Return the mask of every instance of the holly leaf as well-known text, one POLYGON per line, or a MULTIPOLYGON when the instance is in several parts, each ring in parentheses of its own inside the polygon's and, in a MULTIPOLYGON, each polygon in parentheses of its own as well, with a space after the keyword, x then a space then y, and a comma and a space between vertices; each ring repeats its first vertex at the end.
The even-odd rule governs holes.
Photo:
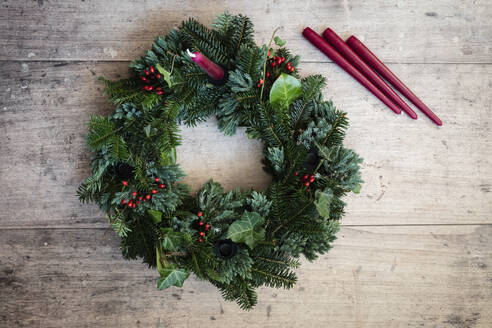
POLYGON ((183 269, 178 268, 172 264, 167 267, 163 267, 160 271, 161 277, 157 281, 157 289, 160 290, 165 289, 171 286, 182 287, 184 282, 188 277, 190 273, 183 269))
POLYGON ((232 223, 229 227, 227 233, 227 238, 228 238, 237 243, 245 243, 249 248, 253 249, 258 241, 263 240, 265 236, 265 230, 261 226, 264 222, 264 218, 259 215, 258 213, 245 211, 239 220, 232 223))
POLYGON ((163 213, 159 211, 150 209, 149 211, 148 209, 148 213, 152 218, 154 222, 155 223, 157 224, 161 222, 162 220, 162 215, 163 213))
POLYGON ((333 198, 333 191, 328 188, 323 191, 317 190, 316 189, 315 195, 315 199, 314 203, 318 212, 322 217, 329 218, 330 212, 330 205, 333 198))
POLYGON ((281 39, 280 37, 276 36, 275 35, 274 40, 275 44, 281 47, 285 45, 286 43, 286 41, 281 39))
POLYGON ((171 74, 170 72, 163 68, 160 64, 156 64, 155 66, 159 72, 164 78, 164 79, 167 83, 170 89, 172 87, 171 74))
POLYGON ((302 95, 302 86, 299 80, 292 76, 284 73, 282 73, 273 84, 271 89, 269 98, 272 105, 280 105, 281 107, 288 108, 290 104, 302 95))
POLYGON ((179 246, 182 242, 183 240, 182 235, 183 234, 179 232, 175 232, 170 228, 161 229, 164 235, 164 237, 162 240, 162 246, 164 250, 172 251, 177 251, 179 246))

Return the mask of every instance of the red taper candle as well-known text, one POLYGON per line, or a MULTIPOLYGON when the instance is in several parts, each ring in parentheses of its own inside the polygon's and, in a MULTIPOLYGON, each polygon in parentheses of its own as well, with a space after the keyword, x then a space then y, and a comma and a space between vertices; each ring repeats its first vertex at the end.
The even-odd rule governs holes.
POLYGON ((375 86, 360 72, 341 55, 325 40, 321 36, 311 29, 312 28, 307 27, 302 32, 303 36, 311 42, 315 46, 348 73, 372 93, 397 114, 401 114, 401 109, 397 106, 385 95, 375 86))
POLYGON ((383 77, 397 89, 402 94, 408 99, 437 125, 442 126, 442 121, 404 84, 398 79, 399 78, 388 69, 365 45, 354 36, 351 36, 346 42, 364 61, 383 77))
POLYGON ((214 80, 222 80, 224 76, 224 72, 222 68, 218 65, 213 62, 205 56, 199 52, 196 52, 192 53, 188 50, 187 49, 188 54, 197 65, 214 80))
POLYGON ((413 119, 417 119, 416 113, 394 92, 392 88, 385 83, 380 76, 369 67, 332 29, 328 28, 323 33, 323 35, 328 42, 341 54, 373 83, 377 87, 389 98, 409 115, 413 119))

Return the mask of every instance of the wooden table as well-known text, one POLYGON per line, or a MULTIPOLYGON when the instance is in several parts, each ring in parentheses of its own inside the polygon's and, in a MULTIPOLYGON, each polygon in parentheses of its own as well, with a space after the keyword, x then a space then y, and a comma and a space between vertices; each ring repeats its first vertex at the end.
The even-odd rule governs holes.
MULTIPOLYGON (((492 327, 492 19, 492 4, 489 0, 341 1, 176 1, 7 0, 0 2, 0 193, 0 327, 492 327), (111 110, 95 77, 117 78, 126 75, 128 63, 148 49, 154 36, 165 33, 191 15, 208 24, 216 14, 226 10, 243 13, 254 19, 257 42, 266 43, 275 27, 282 26, 279 35, 287 41, 287 46, 302 57, 301 74, 321 73, 329 80, 324 94, 349 114, 351 126, 345 143, 364 156, 363 177, 366 181, 360 194, 347 197, 347 213, 333 251, 314 263, 304 263, 299 272, 299 281, 292 291, 260 289, 258 306, 251 312, 242 312, 235 303, 224 302, 213 286, 190 277, 183 288, 156 292, 156 273, 137 261, 127 262, 120 257, 118 241, 101 212, 94 206, 80 205, 74 192, 79 184, 89 173, 89 155, 85 145, 86 124, 90 113, 107 113, 111 110), (355 33, 442 118, 444 125, 439 129, 421 114, 418 121, 396 115, 304 40, 299 32, 307 25, 320 32, 328 25, 345 37, 355 33)), ((268 177, 261 172, 261 144, 248 140, 242 130, 234 137, 221 136, 212 120, 194 129, 183 128, 184 144, 177 154, 194 189, 211 176, 229 188, 268 185, 268 177)))

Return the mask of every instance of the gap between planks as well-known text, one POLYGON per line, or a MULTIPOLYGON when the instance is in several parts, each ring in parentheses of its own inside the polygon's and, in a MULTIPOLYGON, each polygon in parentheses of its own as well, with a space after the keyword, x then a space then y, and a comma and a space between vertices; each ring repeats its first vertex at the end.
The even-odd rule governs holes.
MULTIPOLYGON (((126 63, 124 62, 130 63, 135 59, 98 59, 94 60, 66 59, 61 58, 53 59, 12 59, 8 59, 0 58, 0 62, 18 62, 35 63, 39 62, 42 63, 46 62, 59 63, 102 63, 126 63)), ((415 62, 393 61, 383 61, 384 64, 391 65, 401 64, 406 65, 492 65, 492 62, 451 62, 453 61, 445 62, 415 62)), ((311 64, 334 64, 334 62, 330 60, 322 61, 316 61, 302 60, 301 58, 300 63, 311 64)))
MULTIPOLYGON (((451 224, 390 224, 367 224, 363 225, 345 224, 340 224, 341 227, 352 228, 379 227, 437 227, 444 226, 448 227, 471 226, 492 226, 492 223, 473 223, 451 224)), ((20 227, 0 227, 0 231, 9 230, 104 230, 112 228, 108 225, 107 227, 99 226, 65 226, 36 226, 28 227, 30 226, 20 227)))

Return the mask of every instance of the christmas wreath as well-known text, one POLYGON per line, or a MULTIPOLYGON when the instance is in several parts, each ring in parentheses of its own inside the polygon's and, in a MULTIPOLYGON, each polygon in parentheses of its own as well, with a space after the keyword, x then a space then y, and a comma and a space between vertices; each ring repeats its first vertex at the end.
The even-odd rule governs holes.
POLYGON ((297 69, 299 59, 282 46, 286 43, 274 34, 268 46, 257 47, 253 38, 253 25, 247 16, 220 14, 210 30, 193 18, 188 20, 164 37, 157 37, 146 55, 130 64, 131 78, 115 81, 103 80, 110 101, 117 109, 108 116, 94 115, 90 118, 87 145, 93 153, 91 159, 92 175, 79 186, 78 195, 82 202, 96 202, 105 213, 110 223, 121 239, 121 251, 126 259, 142 258, 144 262, 158 270, 157 288, 180 287, 192 271, 198 279, 207 280, 221 290, 223 297, 228 300, 236 300, 243 309, 251 309, 257 302, 255 288, 262 286, 291 288, 297 280, 293 270, 299 266, 299 256, 304 255, 310 262, 331 248, 346 204, 340 198, 351 191, 358 192, 361 181, 359 167, 362 160, 356 153, 342 145, 348 121, 345 113, 335 108, 331 101, 323 100, 321 91, 326 80, 318 74, 300 79, 297 69), (248 136, 264 142, 264 168, 272 177, 272 184, 265 190, 234 190, 226 192, 217 182, 209 181, 195 195, 191 195, 188 186, 179 181, 185 175, 176 163, 176 147, 180 144, 179 124, 196 125, 212 115, 217 118, 219 129, 226 135, 234 134, 238 126, 246 127, 248 136))

